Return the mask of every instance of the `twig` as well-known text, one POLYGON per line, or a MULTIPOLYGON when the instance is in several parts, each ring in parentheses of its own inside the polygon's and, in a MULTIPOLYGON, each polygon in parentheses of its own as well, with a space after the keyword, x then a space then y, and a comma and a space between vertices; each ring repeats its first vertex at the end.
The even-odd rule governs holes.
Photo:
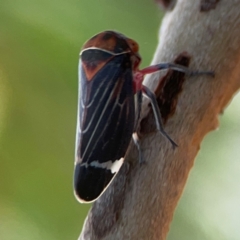
MULTIPOLYGON (((165 126, 166 132, 178 143, 179 147, 173 151, 168 141, 151 127, 155 125, 148 103, 144 102, 140 132, 141 136, 141 145, 146 163, 142 165, 138 164, 137 149, 131 144, 125 163, 110 187, 94 205, 87 217, 80 239, 108 239, 112 240, 121 239, 141 239, 162 240, 166 238, 175 208, 184 188, 187 178, 204 136, 210 131, 218 128, 218 117, 240 86, 240 0, 226 1, 217 1, 214 6, 207 7, 208 0, 197 1, 185 0, 179 0, 169 12, 167 12, 163 20, 160 32, 160 42, 157 48, 152 64, 173 61, 184 52, 190 62, 190 69, 197 70, 213 70, 216 74, 215 78, 205 76, 197 77, 186 77, 185 81, 181 75, 182 85, 178 82, 181 86, 170 102, 170 110, 166 113, 165 126)), ((175 87, 172 72, 167 73, 166 81, 166 72, 148 76, 143 83, 158 94, 159 106, 167 101, 165 89, 171 89, 171 85, 166 87, 169 82, 175 87), (160 84, 165 88, 158 89, 160 84)), ((163 114, 165 109, 161 109, 163 114)))

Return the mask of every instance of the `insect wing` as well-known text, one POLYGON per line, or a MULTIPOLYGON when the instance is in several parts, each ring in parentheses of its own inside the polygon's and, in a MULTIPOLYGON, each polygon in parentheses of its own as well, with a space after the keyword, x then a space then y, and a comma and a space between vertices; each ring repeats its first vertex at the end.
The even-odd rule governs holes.
POLYGON ((76 142, 76 155, 74 184, 76 196, 80 202, 90 202, 99 197, 109 184, 121 166, 133 133, 134 125, 134 96, 132 82, 132 71, 130 63, 130 58, 126 53, 115 57, 108 62, 95 74, 91 80, 87 80, 86 72, 81 62, 79 66, 79 72, 81 88, 80 90, 79 113, 76 142))

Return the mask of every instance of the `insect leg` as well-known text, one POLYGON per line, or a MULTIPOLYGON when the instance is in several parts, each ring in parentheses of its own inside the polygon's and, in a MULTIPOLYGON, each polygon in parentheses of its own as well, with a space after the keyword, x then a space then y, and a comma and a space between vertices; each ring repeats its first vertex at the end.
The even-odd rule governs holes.
POLYGON ((143 163, 144 162, 142 156, 142 151, 140 145, 139 138, 136 132, 135 131, 132 135, 132 136, 134 143, 136 146, 138 150, 139 158, 139 163, 143 163))
POLYGON ((139 138, 137 133, 137 129, 140 116, 141 112, 142 98, 142 91, 138 91, 135 96, 136 115, 134 130, 133 134, 132 135, 132 136, 134 143, 136 146, 138 150, 139 158, 139 162, 141 163, 143 162, 142 157, 142 152, 141 150, 139 138))
POLYGON ((176 64, 172 63, 161 63, 159 64, 150 66, 145 68, 139 71, 144 75, 147 74, 153 73, 155 72, 166 69, 170 69, 185 73, 186 75, 191 76, 205 75, 214 76, 214 72, 212 71, 193 71, 188 68, 181 65, 176 64))
POLYGON ((161 114, 159 109, 158 106, 155 94, 148 88, 146 86, 142 85, 142 91, 145 96, 150 99, 153 110, 154 116, 155 116, 156 126, 157 128, 161 133, 164 136, 171 142, 173 149, 178 146, 170 137, 165 131, 164 131, 162 122, 161 118, 161 114))
POLYGON ((136 112, 136 117, 135 121, 134 132, 138 131, 137 130, 138 124, 140 117, 141 112, 142 100, 142 91, 138 91, 135 96, 135 100, 136 112))

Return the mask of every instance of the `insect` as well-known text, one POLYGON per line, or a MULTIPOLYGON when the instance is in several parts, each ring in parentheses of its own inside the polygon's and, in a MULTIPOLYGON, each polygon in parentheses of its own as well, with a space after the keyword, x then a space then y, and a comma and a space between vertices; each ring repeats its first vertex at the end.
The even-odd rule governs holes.
POLYGON ((138 52, 139 48, 137 43, 133 40, 119 33, 112 31, 104 31, 94 36, 85 43, 80 53, 79 70, 79 95, 75 155, 74 182, 74 192, 76 197, 79 202, 86 203, 92 202, 99 198, 114 178, 122 165, 129 145, 132 137, 138 149, 141 162, 141 152, 136 130, 141 109, 142 94, 150 99, 152 106, 156 122, 156 127, 160 132, 171 144, 174 149, 177 145, 164 130, 159 109, 153 92, 142 84, 143 80, 145 74, 149 74, 164 69, 173 69, 190 74, 195 73, 182 66, 170 63, 162 63, 139 70, 139 66, 141 58, 138 52), (135 104, 135 97, 138 99, 137 104, 135 104), (135 109, 139 112, 135 115, 135 109))

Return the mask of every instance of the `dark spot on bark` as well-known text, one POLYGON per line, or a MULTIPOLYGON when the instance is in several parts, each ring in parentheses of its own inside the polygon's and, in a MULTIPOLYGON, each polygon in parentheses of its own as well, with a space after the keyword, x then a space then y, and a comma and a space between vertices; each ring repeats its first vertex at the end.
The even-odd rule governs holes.
MULTIPOLYGON (((182 90, 183 84, 185 80, 185 74, 181 72, 177 71, 169 70, 167 74, 161 79, 160 83, 155 91, 156 96, 161 113, 163 122, 165 124, 169 118, 173 115, 176 109, 176 108, 178 97, 182 90)), ((189 65, 190 61, 190 56, 186 53, 182 53, 175 59, 174 63, 188 67, 187 66, 189 65)))
MULTIPOLYGON (((168 70, 166 75, 160 79, 159 84, 156 89, 155 92, 159 108, 161 113, 163 124, 166 124, 167 120, 175 113, 179 95, 182 91, 183 87, 183 84, 185 80, 185 73, 173 70, 168 70)), ((149 104, 149 108, 151 109, 150 113, 147 117, 143 118, 140 124, 140 130, 141 134, 146 134, 152 132, 156 129, 156 126, 151 104, 149 104)), ((174 61, 174 63, 188 67, 190 61, 190 56, 186 52, 182 52, 184 53, 179 54, 174 61)))
POLYGON ((155 0, 155 2, 159 4, 163 9, 167 10, 171 10, 173 9, 175 5, 177 0, 155 0))
POLYGON ((201 0, 200 5, 200 12, 206 12, 216 8, 217 4, 220 0, 201 0))

